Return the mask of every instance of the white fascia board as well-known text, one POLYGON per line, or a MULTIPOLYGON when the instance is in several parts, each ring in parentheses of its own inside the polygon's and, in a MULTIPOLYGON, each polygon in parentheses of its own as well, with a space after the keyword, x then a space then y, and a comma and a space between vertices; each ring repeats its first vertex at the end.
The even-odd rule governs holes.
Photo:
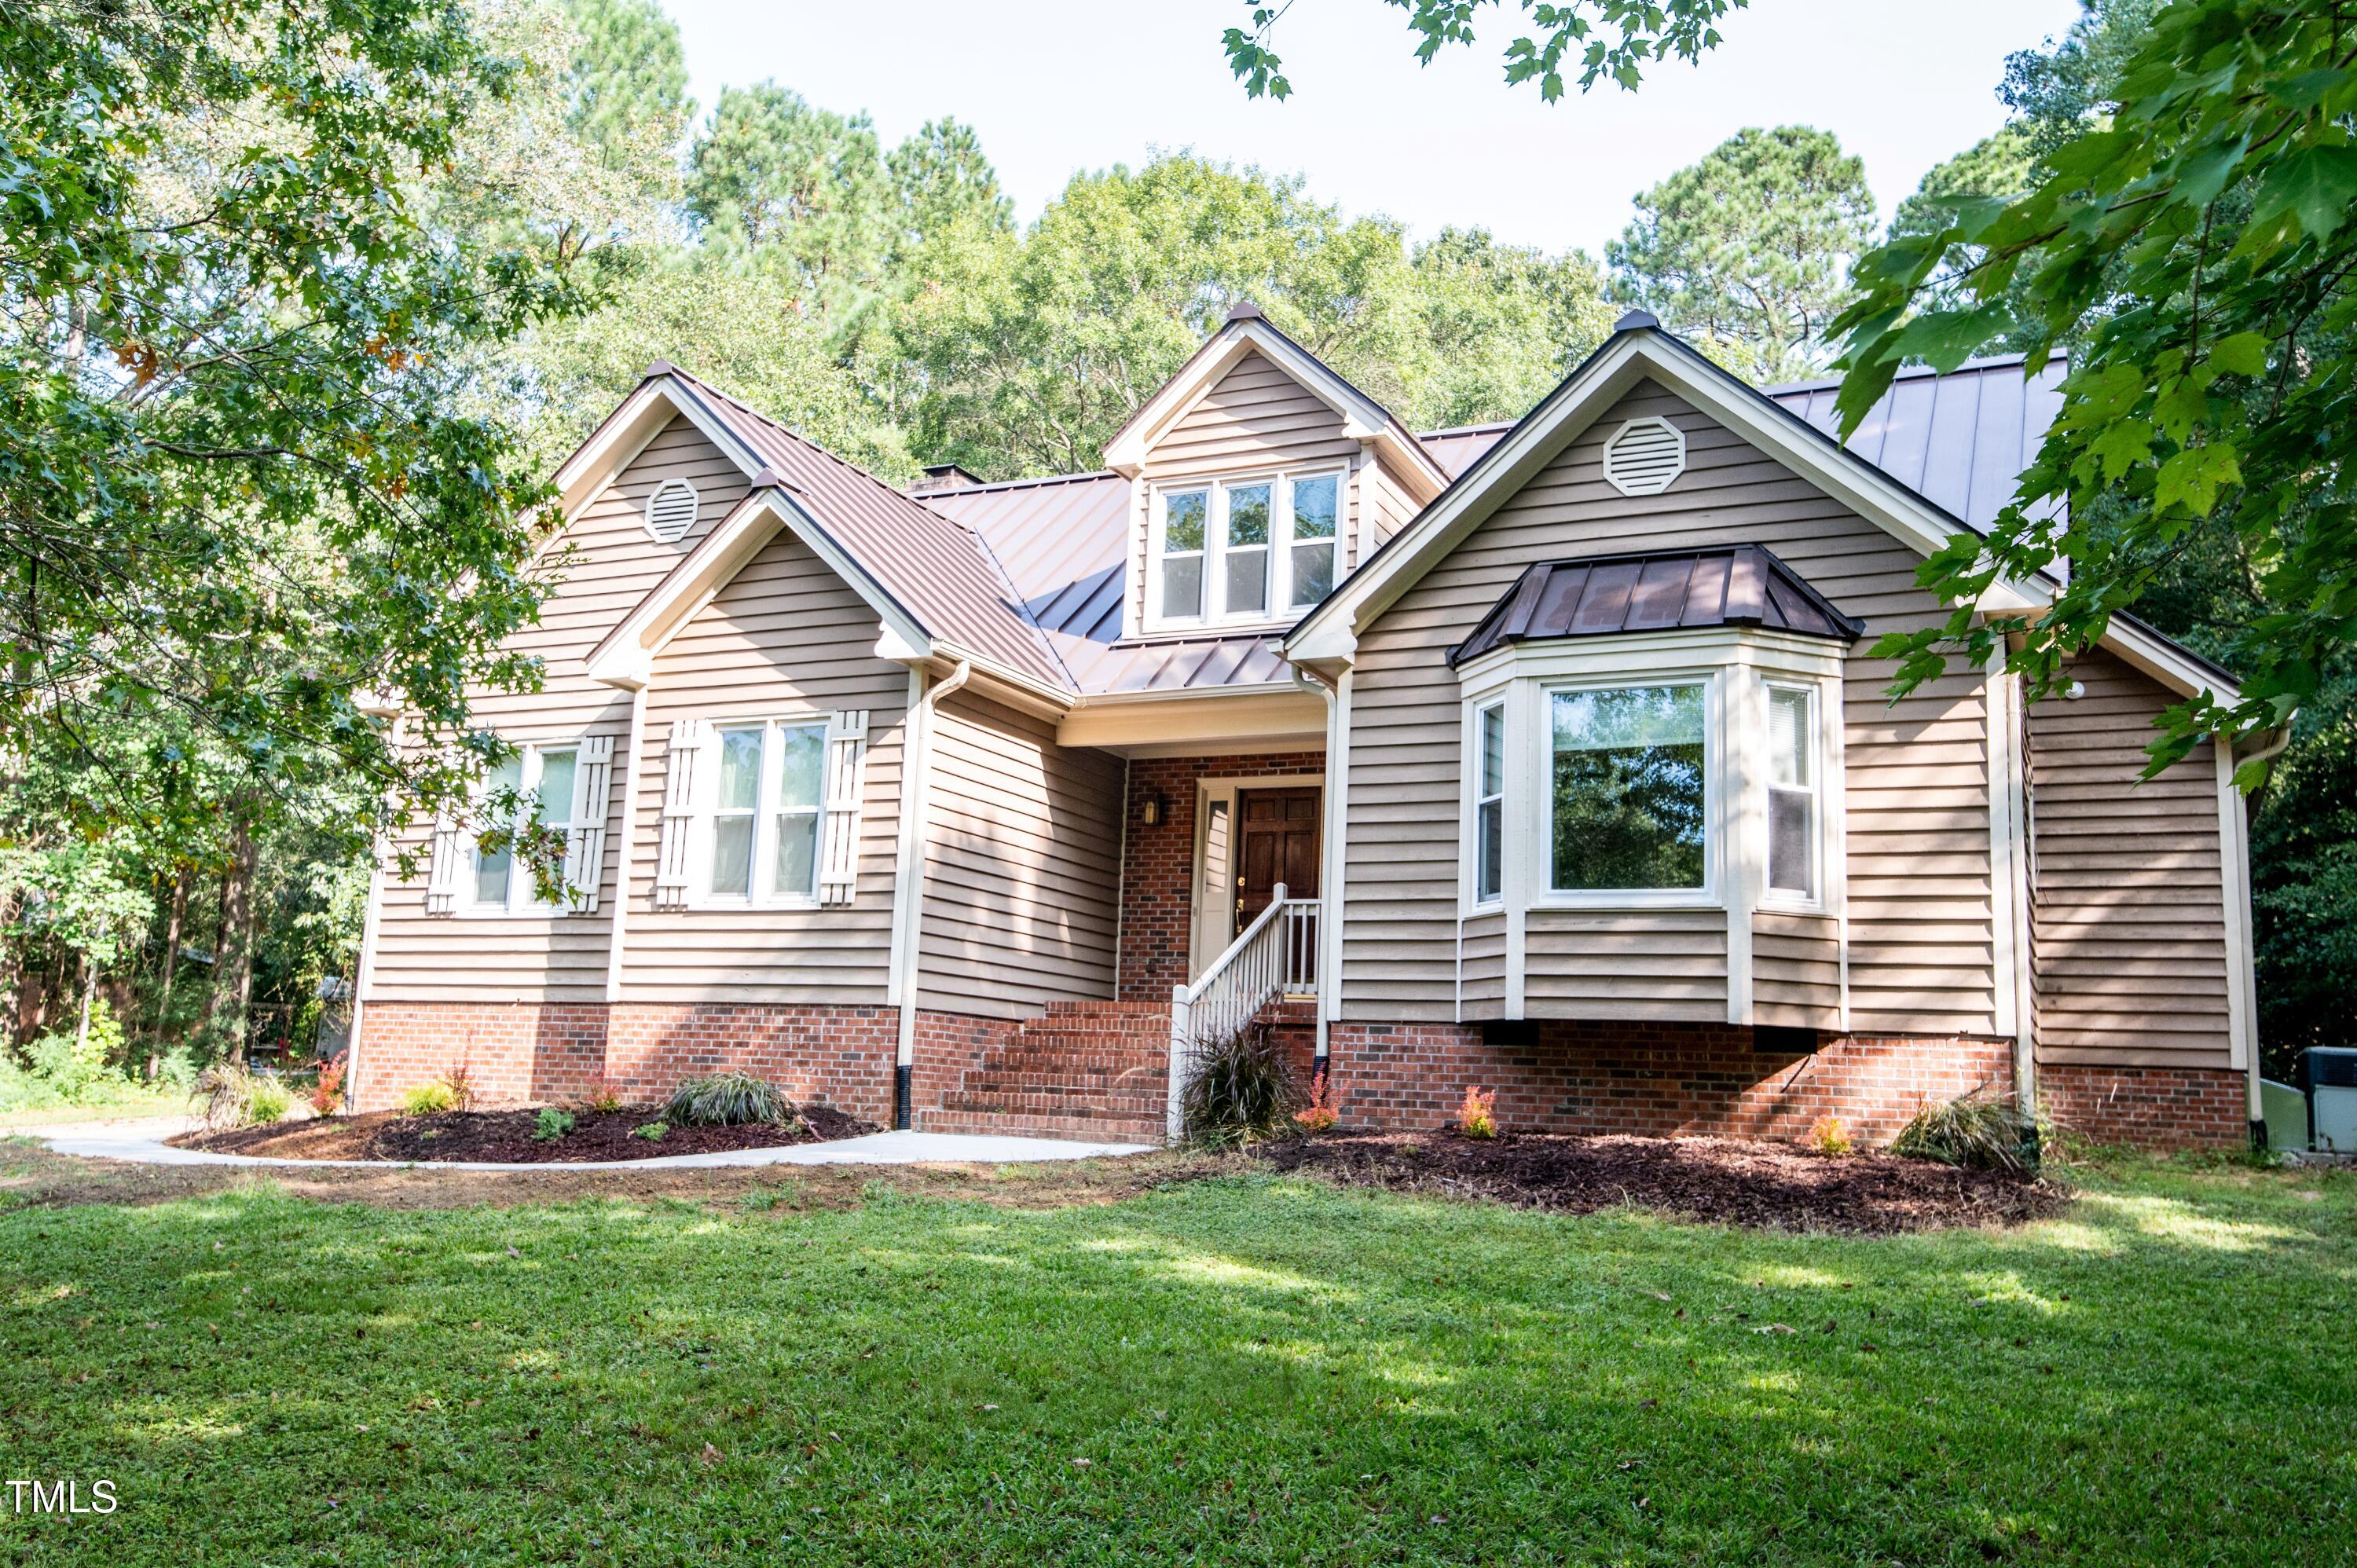
POLYGON ((653 660, 675 635, 783 528, 788 528, 879 615, 880 637, 931 657, 935 640, 828 536, 805 510, 783 489, 765 489, 748 496, 630 612, 588 657, 586 671, 591 679, 633 691, 648 682, 653 660))
MULTIPOLYGON (((1282 644, 1285 655, 1293 660, 1347 660, 1338 630, 1355 636, 1450 552, 1475 528, 1641 381, 1655 381, 1914 550, 1927 557, 1968 528, 1871 464, 1849 454, 1773 403, 1729 382, 1726 373, 1650 330, 1640 330, 1616 339, 1469 470, 1478 481, 1445 495, 1299 624, 1282 644)), ((2236 689, 2147 632, 2132 626, 2114 625, 2101 641, 2137 667, 2186 696, 2210 690, 2231 703, 2236 689)), ((1983 607, 1999 611, 2035 611, 2051 603, 2051 589, 2041 582, 2006 579, 1993 585, 1983 607)))
POLYGON ((1392 455, 1423 491, 1420 499, 1427 499, 1447 485, 1447 476, 1418 442, 1402 430, 1384 409, 1259 318, 1228 322, 1196 358, 1157 392, 1104 449, 1105 467, 1133 478, 1143 470, 1150 448, 1203 400, 1225 374, 1255 349, 1341 416, 1347 439, 1372 443, 1392 455))
POLYGON ((561 514, 569 526, 676 416, 683 415, 750 478, 764 467, 759 456, 704 405, 667 375, 644 381, 558 469, 554 481, 559 493, 561 514))
POLYGON ((1179 753, 1200 752, 1205 745, 1248 747, 1321 743, 1328 728, 1325 699, 1289 681, 1232 687, 1146 693, 1093 694, 1079 697, 1059 724, 1057 738, 1060 746, 1098 747, 1137 757, 1166 749, 1179 753))

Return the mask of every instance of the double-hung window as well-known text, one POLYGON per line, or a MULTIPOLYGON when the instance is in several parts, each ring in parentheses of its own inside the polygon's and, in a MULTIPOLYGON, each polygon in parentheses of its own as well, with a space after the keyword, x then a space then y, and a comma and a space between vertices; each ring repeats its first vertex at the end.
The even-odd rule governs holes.
POLYGON ((806 902, 817 899, 826 735, 825 724, 772 722, 716 725, 716 766, 709 825, 705 894, 714 902, 806 902))
POLYGON ((1816 697, 1813 688, 1770 685, 1767 690, 1769 720, 1767 741, 1768 807, 1767 888, 1770 897, 1813 903, 1818 897, 1819 788, 1816 697))
POLYGON ((1310 472, 1169 486, 1156 491, 1146 621, 1148 630, 1286 618, 1325 598, 1334 582, 1342 487, 1340 472, 1310 472))
POLYGON ((1476 777, 1473 827, 1474 897, 1477 905, 1494 904, 1503 897, 1506 762, 1504 703, 1494 703, 1476 709, 1474 739, 1476 777))
POLYGON ((568 835, 575 825, 578 746, 526 746, 490 772, 483 784, 483 798, 489 810, 512 796, 517 807, 513 816, 485 822, 472 847, 471 908, 479 912, 526 912, 554 908, 540 897, 532 871, 515 854, 514 834, 533 824, 568 835), (500 832, 495 845, 482 842, 494 828, 500 832))

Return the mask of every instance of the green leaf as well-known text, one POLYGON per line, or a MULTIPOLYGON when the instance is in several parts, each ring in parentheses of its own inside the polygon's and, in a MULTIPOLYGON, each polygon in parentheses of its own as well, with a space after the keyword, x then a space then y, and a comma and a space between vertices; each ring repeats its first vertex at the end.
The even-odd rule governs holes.
POLYGON ((2265 373, 2271 339, 2265 332, 2244 331, 2222 338, 2212 347, 2207 361, 2221 373, 2256 377, 2265 373))
POLYGON ((2268 169, 2255 200, 2252 221, 2256 226, 2287 212, 2296 215, 2302 229, 2319 239, 2329 238, 2349 220, 2352 205, 2357 203, 2357 146, 2307 146, 2292 152, 2268 169))
POLYGON ((2115 481, 2130 468, 2148 458, 2150 451, 2151 425, 2143 420, 2119 420, 2104 425, 2087 449, 2100 461, 2105 482, 2115 481))
POLYGON ((2235 447, 2222 441, 2180 450, 2162 465, 2158 477, 2153 502, 2156 512, 2179 504, 2197 516, 2207 516, 2215 507, 2219 488, 2241 480, 2235 447))

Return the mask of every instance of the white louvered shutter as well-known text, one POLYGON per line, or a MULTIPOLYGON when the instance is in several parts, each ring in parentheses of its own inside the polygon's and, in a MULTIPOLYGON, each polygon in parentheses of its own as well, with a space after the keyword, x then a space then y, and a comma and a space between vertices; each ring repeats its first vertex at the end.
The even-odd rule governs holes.
POLYGON ((573 914, 596 915, 600 904, 603 858, 606 842, 614 738, 609 736, 586 737, 578 750, 571 818, 574 825, 568 834, 565 880, 574 889, 569 908, 573 914))
POLYGON ((826 781, 819 900, 823 905, 849 904, 855 899, 858 867, 861 805, 864 789, 864 762, 868 735, 869 714, 865 709, 831 714, 826 744, 826 781))
POLYGON ((671 727, 667 760, 665 798, 661 828, 654 899, 656 908, 684 908, 689 896, 691 854, 703 757, 711 731, 707 722, 700 720, 678 720, 671 727))
POLYGON ((646 508, 646 525, 650 534, 662 542, 673 542, 681 539, 694 527, 698 515, 699 495, 694 486, 682 479, 672 479, 662 484, 649 498, 646 508))
POLYGON ((1603 456, 1603 477, 1625 496, 1646 496, 1663 493, 1683 473, 1686 460, 1685 437, 1676 425, 1656 416, 1626 422, 1607 440, 1603 456))
POLYGON ((434 818, 429 843, 429 866, 425 905, 427 915, 446 916, 455 914, 461 875, 461 860, 457 817, 447 807, 434 818))

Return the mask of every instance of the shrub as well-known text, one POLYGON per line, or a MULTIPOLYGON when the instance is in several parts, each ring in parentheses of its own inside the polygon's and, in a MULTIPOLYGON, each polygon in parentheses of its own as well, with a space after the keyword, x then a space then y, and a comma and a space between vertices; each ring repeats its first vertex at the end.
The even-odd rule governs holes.
POLYGON ((414 1116, 445 1112, 457 1108, 456 1092, 447 1080, 438 1079, 405 1089, 398 1099, 403 1114, 414 1116))
POLYGON ((1338 1113, 1331 1101, 1331 1090, 1327 1072, 1319 1069, 1314 1077, 1308 1104, 1294 1113, 1294 1121, 1308 1132, 1316 1133, 1329 1130, 1338 1121, 1338 1113))
POLYGON ((620 1109, 626 1102, 620 1085, 609 1078, 601 1076, 592 1081, 578 1101, 579 1109, 595 1113, 610 1113, 620 1109))
POLYGON ((474 1095, 470 1066, 463 1061, 446 1069, 442 1081, 449 1088, 452 1097, 452 1109, 462 1111, 471 1110, 474 1095))
POLYGON ((192 1089, 201 1070, 195 1051, 186 1045, 164 1052, 159 1059, 157 1074, 159 1080, 185 1091, 192 1089))
POLYGON ((1279 1130, 1302 1101, 1295 1079, 1272 1030, 1265 1022, 1253 1022, 1207 1044, 1201 1051, 1181 1100, 1182 1124, 1189 1140, 1216 1144, 1233 1144, 1266 1137, 1279 1130))
POLYGON ((632 1130, 630 1136, 651 1142, 661 1142, 669 1131, 669 1123, 660 1121, 640 1125, 632 1130))
POLYGON ((1827 1114, 1819 1118, 1812 1124, 1803 1142, 1803 1147, 1813 1153, 1829 1157, 1846 1156, 1854 1151, 1854 1141, 1842 1119, 1827 1114))
POLYGON ((308 1098, 314 1112, 322 1116, 331 1114, 344 1106, 343 1082, 347 1073, 349 1052, 345 1051, 318 1065, 317 1080, 308 1098))
POLYGON ((226 1060, 210 1065, 196 1077, 191 1096, 202 1101, 200 1114, 208 1128, 218 1129, 276 1122, 293 1107, 293 1094, 274 1079, 252 1073, 242 1064, 226 1060))
POLYGON ((1484 1091, 1474 1086, 1469 1086, 1458 1114, 1457 1124, 1461 1135, 1480 1139, 1495 1138, 1497 1132, 1494 1113, 1495 1091, 1484 1091))
POLYGON ((70 1104, 98 1099, 113 1076, 108 1063, 123 1051, 124 1032, 105 999, 93 997, 86 1031, 79 1026, 46 1034, 36 1039, 27 1050, 33 1075, 60 1101, 70 1104))
POLYGON ((727 1072, 683 1081, 674 1090, 665 1106, 665 1121, 677 1125, 731 1125, 783 1122, 791 1112, 787 1101, 774 1086, 748 1073, 727 1072))
POLYGON ((1939 1104, 1922 1106, 1890 1145, 1894 1154, 1961 1166, 2021 1172, 2035 1171, 2040 1162, 2039 1132, 2035 1118, 2007 1099, 1984 1097, 1978 1091, 1939 1104))
POLYGON ((568 1135, 575 1128, 576 1119, 571 1113, 552 1105, 539 1110, 532 1134, 534 1141, 548 1142, 558 1141, 568 1135))

